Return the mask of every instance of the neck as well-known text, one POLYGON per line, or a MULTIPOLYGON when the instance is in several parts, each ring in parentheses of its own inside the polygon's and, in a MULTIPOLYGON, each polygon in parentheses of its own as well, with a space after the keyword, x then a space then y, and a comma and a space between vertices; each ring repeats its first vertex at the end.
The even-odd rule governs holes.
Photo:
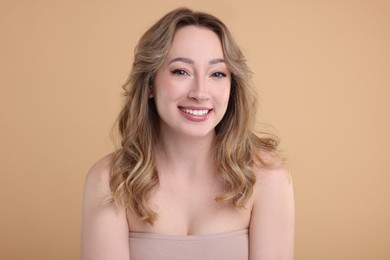
POLYGON ((206 136, 202 137, 191 137, 165 133, 161 132, 160 135, 160 140, 156 148, 156 159, 157 167, 161 167, 165 169, 169 169, 169 172, 180 174, 187 172, 192 174, 194 173, 209 172, 209 169, 213 166, 212 151, 215 137, 215 133, 213 132, 206 136))

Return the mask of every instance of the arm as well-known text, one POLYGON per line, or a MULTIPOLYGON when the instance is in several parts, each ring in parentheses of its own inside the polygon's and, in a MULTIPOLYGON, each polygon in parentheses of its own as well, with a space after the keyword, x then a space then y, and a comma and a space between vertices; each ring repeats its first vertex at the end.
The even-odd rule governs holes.
POLYGON ((292 260, 294 256, 294 203, 292 182, 289 172, 283 167, 272 169, 264 169, 260 170, 257 176, 257 181, 254 188, 254 197, 250 227, 250 260, 292 260))
POLYGON ((81 239, 81 260, 130 260, 128 233, 128 228, 125 210, 119 209, 112 205, 104 205, 101 203, 105 196, 110 193, 109 182, 111 157, 107 156, 96 163, 89 172, 86 179, 83 202, 82 232, 81 239))

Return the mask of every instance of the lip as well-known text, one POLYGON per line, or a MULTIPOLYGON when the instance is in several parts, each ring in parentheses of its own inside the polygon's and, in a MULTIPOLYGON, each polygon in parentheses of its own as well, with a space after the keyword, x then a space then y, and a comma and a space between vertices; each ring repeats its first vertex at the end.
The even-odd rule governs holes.
POLYGON ((180 106, 178 107, 181 114, 187 119, 193 122, 201 122, 206 121, 209 117, 213 110, 214 109, 212 109, 205 107, 184 106, 183 106, 180 106), (206 114, 202 115, 195 115, 184 112, 183 109, 198 110, 206 110, 208 111, 206 114))

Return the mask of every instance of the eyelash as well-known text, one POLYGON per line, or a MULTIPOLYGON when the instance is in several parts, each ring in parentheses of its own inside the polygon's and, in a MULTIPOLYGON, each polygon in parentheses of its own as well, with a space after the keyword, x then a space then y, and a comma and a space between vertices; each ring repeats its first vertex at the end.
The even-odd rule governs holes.
POLYGON ((216 72, 211 75, 212 77, 221 78, 226 77, 226 74, 222 72, 216 72))
MULTIPOLYGON (((184 76, 189 75, 185 70, 180 69, 176 69, 171 71, 172 74, 180 76, 184 76)), ((216 72, 212 74, 211 73, 211 77, 220 78, 226 77, 227 75, 225 73, 221 72, 216 72)))
POLYGON ((188 75, 188 74, 185 70, 179 69, 174 69, 176 70, 172 70, 171 73, 175 75, 182 76, 188 75))

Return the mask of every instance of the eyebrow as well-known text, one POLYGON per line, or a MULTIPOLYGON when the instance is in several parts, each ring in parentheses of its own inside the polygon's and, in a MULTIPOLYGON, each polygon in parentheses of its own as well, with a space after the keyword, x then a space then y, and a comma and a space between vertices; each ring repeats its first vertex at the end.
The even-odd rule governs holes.
MULTIPOLYGON (((178 61, 190 64, 195 64, 195 62, 191 59, 183 57, 178 57, 173 59, 167 64, 170 64, 174 62, 178 62, 178 61)), ((209 61, 209 64, 212 65, 220 63, 225 63, 225 60, 220 58, 216 58, 218 59, 213 59, 209 61)))

